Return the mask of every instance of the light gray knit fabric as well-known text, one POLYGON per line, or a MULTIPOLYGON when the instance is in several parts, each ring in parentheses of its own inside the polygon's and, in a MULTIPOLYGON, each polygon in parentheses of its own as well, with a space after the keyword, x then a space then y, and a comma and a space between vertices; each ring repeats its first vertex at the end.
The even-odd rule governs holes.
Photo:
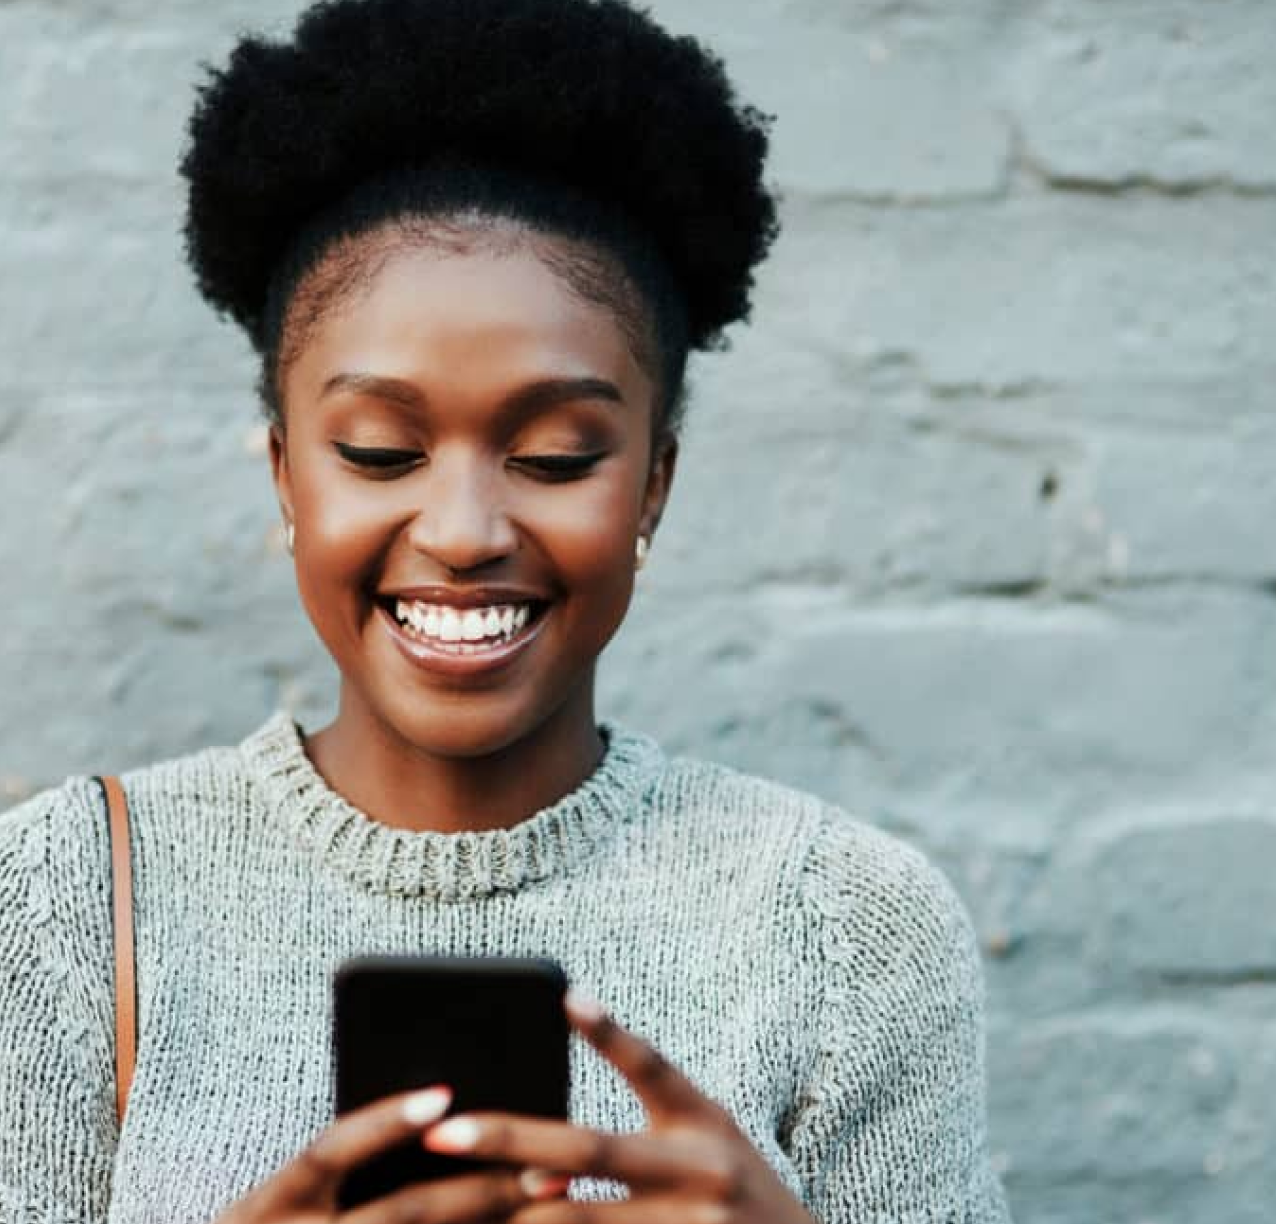
MULTIPOLYGON (((824 1224, 998 1224, 1008 1218, 984 1149, 981 978, 969 922, 946 882, 919 854, 806 795, 702 762, 666 758, 651 740, 608 726, 605 761, 580 789, 511 830, 451 836, 400 830, 371 821, 332 792, 311 766, 294 722, 280 713, 236 747, 213 749, 125 775, 132 810, 140 1003, 139 1058, 129 1113, 118 1137, 114 1117, 109 854, 102 800, 94 782, 78 777, 0 816, 0 1221, 47 1224, 202 1224, 289 1158, 331 1117, 330 976, 342 958, 366 952, 550 955, 625 1022, 649 1037, 731 1110, 755 1144, 824 1224)), ((588 1125, 638 1127, 642 1115, 618 1078, 591 1054, 575 1051, 573 1114, 588 1125)))

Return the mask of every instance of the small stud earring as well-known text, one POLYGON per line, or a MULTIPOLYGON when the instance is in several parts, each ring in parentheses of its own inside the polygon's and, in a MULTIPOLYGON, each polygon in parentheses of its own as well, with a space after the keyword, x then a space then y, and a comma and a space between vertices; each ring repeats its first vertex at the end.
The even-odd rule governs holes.
POLYGON ((288 522, 286 526, 285 538, 287 551, 291 556, 294 552, 295 542, 295 528, 293 522, 288 522))
POLYGON ((636 541, 635 552, 636 560, 635 569, 640 572, 644 567, 646 563, 649 551, 649 544, 646 536, 639 536, 636 541))

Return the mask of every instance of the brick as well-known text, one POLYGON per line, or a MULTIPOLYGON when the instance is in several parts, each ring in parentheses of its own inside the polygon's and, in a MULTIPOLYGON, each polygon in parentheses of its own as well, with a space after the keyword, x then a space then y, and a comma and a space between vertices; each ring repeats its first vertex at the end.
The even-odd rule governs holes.
POLYGON ((688 413, 682 470, 659 542, 669 582, 747 586, 758 579, 788 576, 837 583, 866 596, 887 591, 1096 595, 1122 583, 1270 582, 1276 575, 1266 527, 1276 516, 1276 481, 1268 458, 1276 441, 1276 430, 1252 384, 1234 380, 1235 410, 1228 416, 1226 391, 1173 384, 1103 383, 1017 391, 1009 395, 976 389, 956 395, 939 393, 908 365, 894 382, 807 349, 777 350, 758 329, 727 359, 701 363, 688 413), (766 499, 733 497, 739 486, 771 490, 766 499), (781 518, 786 528, 781 546, 770 537, 781 518))
POLYGON ((1175 432, 1165 430, 1124 433, 1096 440, 1093 495, 1124 575, 1141 581, 1208 578, 1267 583, 1276 577, 1276 556, 1271 551, 1269 525, 1276 520, 1276 473, 1269 458, 1276 453, 1276 425, 1270 420, 1239 423, 1230 428, 1175 432))
POLYGON ((0 185, 0 214, 7 220, 0 241, 0 283, 14 287, 0 298, 0 353, 22 382, 38 386, 47 383, 126 387, 176 380, 183 385, 239 377, 242 386, 251 386, 248 345, 230 325, 220 325, 197 295, 181 255, 181 203, 173 189, 110 185, 91 192, 33 189, 6 182, 0 185))
POLYGON ((1167 1013, 1143 1017, 1108 1015, 1070 1018, 1035 1024, 994 1027, 990 1044, 991 1146, 1004 1170, 1012 1201, 1033 1207, 1015 1218, 1161 1221, 1165 1224, 1182 1224, 1213 1216, 1206 1204, 1228 1204, 1227 1218, 1258 1223, 1260 1203, 1268 1211, 1276 1182, 1267 1153, 1254 1142, 1254 1127, 1263 1128, 1265 1111, 1246 1090, 1251 1079, 1271 1091, 1270 1064, 1261 1025, 1232 1025, 1167 1013))
MULTIPOLYGON (((1135 1014, 1158 1001, 1207 1001, 1216 1012, 1228 1005, 1237 1018, 1271 1008, 1274 945, 1266 925, 1253 919, 1271 900, 1264 857, 1276 832, 1266 815, 1261 766, 1249 795, 1231 779, 1183 785, 1176 799, 1130 794, 1110 806, 1078 804, 1073 830, 1065 837, 1044 839, 1026 869, 1003 851, 984 869, 997 894, 991 903, 980 902, 990 954, 991 980, 1006 1014, 1040 1017, 1099 1005, 1135 1014), (1229 791, 1238 797, 1229 808, 1218 801, 1229 791)), ((976 876, 969 893, 977 897, 985 884, 976 876)), ((1072 778, 1075 793, 1084 792, 1086 778, 1072 778)), ((965 849, 966 860, 989 857, 965 849)))
POLYGON ((1221 371, 1244 372, 1262 386, 1272 380, 1276 316, 1276 269, 1264 253, 1276 213, 1265 199, 1129 199, 1116 209, 1104 198, 1071 195, 1017 198, 997 206, 962 205, 938 209, 886 210, 846 205, 789 203, 789 231, 765 273, 756 318, 778 344, 804 345, 865 360, 909 360, 940 386, 999 388, 1096 380, 1207 380, 1221 371))
POLYGON ((1030 1025, 1019 1031, 998 1027, 990 1071, 991 1099, 997 1116, 1011 1123, 1032 1118, 1031 1125, 1014 1133, 1013 1152, 1006 1154, 1007 1170, 1023 1180, 1119 1180, 1127 1178, 1204 1177, 1207 1158, 1232 1138, 1220 1121, 1232 1101, 1242 1069, 1225 1035, 1183 1022, 1078 1018, 1030 1025))
POLYGON ((693 5, 667 0, 653 9, 671 29, 700 36, 724 58, 743 98, 777 117, 771 170, 782 188, 795 193, 909 201, 982 197, 999 191, 1008 171, 1011 134, 997 110, 990 74, 982 70, 994 24, 991 5, 923 6, 915 13, 900 6, 853 2, 842 5, 711 0, 693 5))
MULTIPOLYGON (((808 429, 800 406, 789 413, 773 402, 770 382, 761 371, 742 364, 735 368, 741 385, 752 380, 751 404, 714 387, 726 408, 704 401, 691 407, 682 478, 657 541, 662 577, 689 593, 716 587, 746 591, 757 582, 837 583, 859 592, 1010 585, 1042 579, 1049 565, 1051 511, 1038 494, 1043 473, 1066 463, 1066 451, 1048 441, 1002 446, 996 438, 969 438, 914 426, 909 420, 873 412, 872 398, 830 378, 817 394, 821 408, 844 412, 841 428, 808 429), (740 488, 766 490, 765 497, 739 497, 740 488)), ((779 374, 778 381, 796 401, 808 402, 798 383, 779 374)))
POLYGON ((801 782, 853 808, 910 818, 934 844, 1050 844, 1078 821, 1114 806, 1179 804, 1186 793, 1224 793, 1271 784, 1271 739, 1276 732, 1276 653, 1264 645, 1273 631, 1269 597, 1242 593, 1184 596, 1177 615, 1161 615, 1162 596, 1152 591, 1109 604, 1017 606, 1018 602, 974 599, 918 608, 892 600, 860 607, 841 591, 784 581, 732 596, 656 601, 653 587, 644 592, 613 658, 603 666, 607 697, 635 723, 653 726, 675 745, 801 782), (848 750, 820 772, 802 773, 805 745, 828 734, 800 712, 828 710, 848 750), (684 691, 693 676, 695 700, 669 702, 668 693, 684 691))
POLYGON ((1050 514, 1050 561, 1043 578, 1062 591, 1097 592, 1113 584, 1220 582, 1267 584, 1276 574, 1265 526, 1276 512, 1276 481, 1267 458, 1276 442, 1276 433, 1259 384, 1233 376, 1205 388, 1191 383, 1088 383, 997 395, 976 390, 954 398, 921 399, 906 410, 915 427, 1017 450, 1039 464, 1041 501, 1050 514))
POLYGON ((0 9, 0 45, 7 47, 0 72, 0 110, 6 117, 0 132, 0 153, 9 181, 33 178, 63 182, 81 182, 101 177, 149 181, 174 175, 202 63, 219 61, 241 28, 274 29, 281 15, 296 12, 298 4, 273 2, 250 4, 235 0, 210 6, 142 4, 132 0, 122 4, 84 4, 64 9, 40 3, 15 3, 0 9))
POLYGON ((1225 1210, 1227 1224, 1270 1224, 1272 1199, 1276 1189, 1271 1177, 1259 1171, 1239 1175, 1227 1173, 1192 1180, 1134 1177, 1127 1181, 1094 1181, 1071 1179, 1056 1183, 1023 1185, 1011 1174, 1007 1187, 1013 1219, 1019 1224, 1193 1224, 1221 1217, 1220 1210, 1225 1210))
POLYGON ((1143 0, 1115 5, 1096 0, 1053 0, 1014 11, 1004 35, 1007 44, 1002 89, 1022 136, 1025 157, 1051 177, 1096 186, 1151 182, 1173 187, 1214 184, 1250 189, 1276 189, 1276 161, 1271 156, 1268 118, 1276 107, 1276 78, 1270 70, 1270 48, 1276 44, 1276 9, 1262 0, 1226 0, 1204 7, 1189 0, 1143 0))
POLYGON ((1276 858, 1276 823, 1236 818, 1177 826, 1153 825, 1128 831, 1094 848, 1086 872, 1090 897, 1087 952, 1099 971, 1107 975, 1214 981, 1276 977, 1276 927, 1255 917, 1276 912, 1276 875, 1269 869, 1276 858))

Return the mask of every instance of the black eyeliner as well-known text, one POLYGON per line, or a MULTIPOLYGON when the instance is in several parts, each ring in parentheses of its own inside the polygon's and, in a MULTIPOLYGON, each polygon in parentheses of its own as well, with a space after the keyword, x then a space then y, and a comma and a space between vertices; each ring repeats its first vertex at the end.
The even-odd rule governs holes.
POLYGON ((423 457, 419 452, 390 448, 369 448, 357 447, 335 440, 333 445, 343 459, 360 466, 376 468, 390 468, 402 466, 417 462, 423 457))
POLYGON ((597 452, 592 454, 574 455, 532 455, 515 457, 514 462, 547 474, 568 474, 582 472, 595 465, 606 456, 606 452, 597 452))

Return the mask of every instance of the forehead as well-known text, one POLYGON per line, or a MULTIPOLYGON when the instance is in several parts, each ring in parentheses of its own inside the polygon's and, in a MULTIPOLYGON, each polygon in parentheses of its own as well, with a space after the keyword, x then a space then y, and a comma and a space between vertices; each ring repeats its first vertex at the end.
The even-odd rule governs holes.
POLYGON ((335 373, 354 369, 413 381, 447 391, 497 394, 523 381, 549 376, 599 376, 615 381, 631 394, 651 387, 613 310, 582 298, 529 242, 474 242, 466 244, 393 243, 383 250, 363 253, 364 265, 352 271, 356 282, 311 327, 288 377, 291 390, 314 391, 335 373))

